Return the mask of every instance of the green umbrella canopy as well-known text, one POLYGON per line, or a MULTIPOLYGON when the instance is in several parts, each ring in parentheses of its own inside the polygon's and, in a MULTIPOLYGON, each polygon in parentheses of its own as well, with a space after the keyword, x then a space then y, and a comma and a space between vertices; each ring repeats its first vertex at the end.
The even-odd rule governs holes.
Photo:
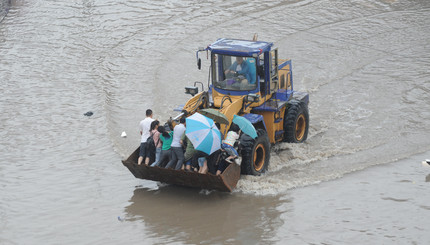
POLYGON ((209 108, 205 109, 202 109, 198 112, 205 116, 212 119, 217 122, 221 124, 225 124, 227 125, 229 124, 229 120, 228 119, 224 114, 219 111, 215 109, 209 108))

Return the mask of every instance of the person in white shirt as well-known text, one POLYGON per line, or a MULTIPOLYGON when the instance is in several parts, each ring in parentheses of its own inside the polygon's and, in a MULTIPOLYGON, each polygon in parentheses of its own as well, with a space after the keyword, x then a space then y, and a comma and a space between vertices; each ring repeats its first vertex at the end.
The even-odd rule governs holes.
POLYGON ((153 118, 152 120, 153 114, 153 113, 151 109, 147 109, 146 112, 146 118, 141 121, 139 125, 140 132, 141 136, 141 141, 139 155, 138 161, 138 165, 141 165, 142 161, 148 156, 149 156, 146 151, 146 141, 147 139, 150 135, 150 128, 151 124, 154 120, 153 118))
POLYGON ((186 123, 185 118, 181 118, 180 120, 180 124, 179 124, 174 127, 173 134, 173 138, 171 146, 172 152, 172 157, 171 159, 166 166, 166 168, 173 168, 177 170, 181 169, 182 166, 184 162, 184 151, 182 146, 183 142, 182 142, 181 138, 185 132, 186 128, 186 123))
POLYGON ((225 160, 229 163, 232 163, 231 159, 232 160, 238 157, 239 155, 234 147, 234 145, 239 138, 240 132, 241 132, 239 128, 236 124, 232 124, 230 128, 230 131, 228 131, 227 135, 223 141, 222 140, 221 148, 226 151, 229 155, 225 160))

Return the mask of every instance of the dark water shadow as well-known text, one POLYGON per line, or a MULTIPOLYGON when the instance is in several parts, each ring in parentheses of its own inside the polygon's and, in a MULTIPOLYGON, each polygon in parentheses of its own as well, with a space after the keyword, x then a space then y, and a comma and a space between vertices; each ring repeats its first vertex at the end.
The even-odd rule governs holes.
POLYGON ((135 190, 130 200, 130 205, 125 208, 126 215, 125 222, 143 221, 145 223, 146 233, 153 237, 158 237, 164 241, 181 241, 192 244, 203 243, 230 243, 234 244, 238 242, 245 244, 253 244, 273 238, 278 229, 283 223, 280 218, 281 212, 276 208, 281 204, 289 201, 281 200, 276 197, 259 197, 235 193, 223 193, 214 191, 209 193, 194 189, 173 186, 169 186, 153 191, 142 188, 135 190))
POLYGON ((426 177, 425 181, 428 182, 430 182, 430 175, 429 173, 426 177))

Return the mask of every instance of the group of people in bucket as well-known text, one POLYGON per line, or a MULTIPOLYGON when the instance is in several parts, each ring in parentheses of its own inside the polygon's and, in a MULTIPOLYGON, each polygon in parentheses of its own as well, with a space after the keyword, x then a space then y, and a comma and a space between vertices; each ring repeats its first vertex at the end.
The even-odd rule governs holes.
MULTIPOLYGON (((194 171, 204 174, 208 173, 208 154, 201 151, 196 150, 191 142, 185 134, 186 126, 186 122, 185 118, 181 118, 178 125, 173 128, 173 132, 169 127, 161 126, 159 121, 153 119, 153 113, 151 109, 146 109, 146 118, 141 121, 139 125, 141 137, 141 142, 138 161, 138 165, 142 164, 164 168, 169 168, 177 170, 194 171)), ((228 165, 234 161, 240 165, 240 158, 234 146, 239 137, 241 132, 239 128, 236 124, 232 124, 224 140, 222 139, 221 150, 229 154, 225 159, 226 163, 222 161, 217 165, 215 174, 218 175, 222 173, 228 165)))

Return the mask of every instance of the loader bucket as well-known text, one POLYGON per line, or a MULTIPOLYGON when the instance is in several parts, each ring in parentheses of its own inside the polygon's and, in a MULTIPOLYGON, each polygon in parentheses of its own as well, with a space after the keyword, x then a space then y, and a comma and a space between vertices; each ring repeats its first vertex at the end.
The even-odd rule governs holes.
POLYGON ((139 147, 129 157, 128 159, 122 161, 124 166, 126 166, 136 178, 152 180, 170 184, 190 187, 203 189, 216 190, 226 192, 230 192, 235 188, 240 176, 240 166, 233 163, 229 165, 221 175, 217 176, 210 173, 202 174, 194 172, 187 172, 182 170, 178 170, 155 167, 151 167, 144 164, 140 165, 137 164, 139 152, 139 147))

